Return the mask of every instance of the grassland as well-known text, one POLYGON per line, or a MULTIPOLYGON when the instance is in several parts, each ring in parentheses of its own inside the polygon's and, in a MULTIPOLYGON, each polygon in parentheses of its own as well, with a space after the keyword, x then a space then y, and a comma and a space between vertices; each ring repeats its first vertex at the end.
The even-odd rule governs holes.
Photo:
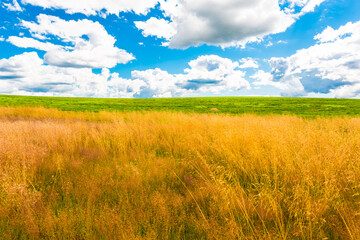
POLYGON ((285 98, 244 97, 199 98, 182 98, 160 99, 109 99, 87 98, 71 98, 49 97, 33 97, 11 96, 0 96, 0 106, 24 106, 54 108, 67 111, 87 111, 91 112, 108 111, 118 111, 122 112, 137 111, 179 111, 189 113, 222 113, 235 115, 247 113, 261 115, 275 114, 280 115, 297 115, 305 117, 328 116, 326 117, 339 116, 360 116, 360 100, 356 99, 339 99, 285 98), (214 107, 218 110, 214 112, 214 107))
POLYGON ((350 117, 316 118, 304 118, 296 116, 276 116, 203 114, 174 112, 65 112, 54 109, 14 107, 1 107, 0 112, 0 239, 360 239, 360 118, 350 117))

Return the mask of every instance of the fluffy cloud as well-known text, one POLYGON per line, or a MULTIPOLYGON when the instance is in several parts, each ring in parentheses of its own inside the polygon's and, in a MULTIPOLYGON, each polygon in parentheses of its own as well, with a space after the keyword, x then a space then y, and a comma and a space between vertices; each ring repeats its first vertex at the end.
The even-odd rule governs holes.
POLYGON ((116 39, 108 34, 104 27, 99 23, 88 20, 66 21, 54 16, 50 16, 42 14, 37 17, 38 23, 32 22, 22 21, 21 25, 29 30, 33 37, 43 40, 47 40, 47 42, 42 42, 35 39, 22 37, 22 38, 13 36, 9 37, 8 41, 16 46, 26 48, 34 48, 48 52, 44 55, 44 59, 47 64, 63 67, 70 67, 81 68, 85 67, 94 68, 110 68, 122 63, 126 63, 134 59, 133 55, 128 53, 124 50, 118 48, 114 46, 116 39), (63 47, 63 46, 51 44, 48 40, 52 37, 56 37, 62 41, 64 45, 72 45, 63 47))
POLYGON ((104 13, 107 14, 115 14, 117 15, 121 12, 134 12, 137 14, 146 14, 149 10, 155 6, 158 1, 159 0, 104 0, 100 1, 96 0, 22 0, 21 2, 24 4, 30 4, 35 6, 39 6, 45 8, 64 9, 67 13, 71 14, 76 13, 82 13, 86 15, 95 15, 104 13))
POLYGON ((348 23, 336 30, 330 27, 326 28, 323 32, 314 37, 319 42, 310 48, 297 51, 295 54, 287 58, 272 58, 269 62, 272 68, 272 73, 257 72, 259 74, 252 76, 257 80, 256 84, 261 85, 273 85, 284 90, 283 94, 288 96, 307 95, 308 93, 323 94, 329 94, 336 97, 360 97, 360 21, 355 23, 348 23))
POLYGON ((155 36, 169 40, 170 38, 176 34, 176 29, 173 23, 170 22, 164 19, 158 19, 153 17, 148 20, 144 22, 142 21, 135 21, 135 24, 137 28, 142 30, 145 37, 150 36, 148 35, 155 36))
POLYGON ((133 71, 131 75, 131 79, 126 79, 122 78, 116 73, 111 74, 107 68, 103 69, 101 74, 94 74, 91 68, 69 68, 46 65, 42 59, 35 52, 31 52, 15 56, 10 59, 0 59, 0 94, 9 94, 44 95, 112 97, 161 97, 184 96, 193 93, 206 92, 219 93, 222 91, 237 91, 241 89, 249 89, 250 85, 244 78, 245 72, 238 69, 239 63, 214 55, 202 56, 188 63, 190 68, 185 69, 183 74, 171 74, 160 69, 151 69, 144 71, 133 71))
POLYGON ((4 6, 10 11, 23 11, 23 9, 19 4, 17 1, 18 0, 13 0, 12 3, 3 3, 3 7, 4 6))
MULTIPOLYGON (((247 43, 254 42, 260 42, 265 36, 278 33, 283 32, 291 25, 302 15, 313 10, 325 0, 254 0, 250 1, 242 0, 180 0, 105 0, 101 1, 95 0, 20 0, 24 4, 29 4, 45 8, 62 9, 71 14, 76 13, 83 13, 87 15, 97 15, 104 16, 107 14, 115 14, 119 15, 120 12, 133 12, 137 14, 146 14, 160 3, 160 9, 163 13, 163 18, 160 19, 152 17, 145 21, 136 21, 135 24, 138 29, 141 30, 144 36, 154 36, 162 38, 167 41, 162 45, 174 48, 178 48, 182 49, 205 44, 224 47, 237 46, 244 47, 247 43)), ((16 0, 14 0, 14 4, 8 6, 18 6, 16 0)))
POLYGON ((185 92, 184 89, 178 88, 177 84, 182 80, 176 76, 169 73, 160 69, 156 68, 157 69, 151 69, 144 71, 132 71, 131 78, 135 80, 145 82, 146 84, 142 89, 140 93, 135 96, 137 97, 149 98, 152 97, 169 97, 176 96, 180 95, 185 92))
POLYGON ((187 0, 180 1, 176 0, 160 0, 160 7, 164 14, 171 21, 166 21, 162 19, 150 19, 142 23, 136 22, 137 28, 143 31, 144 36, 152 35, 169 40, 167 45, 172 48, 187 48, 191 46, 198 46, 204 44, 226 47, 235 46, 245 46, 246 43, 261 41, 263 37, 272 34, 283 32, 301 15, 313 10, 317 6, 325 0, 283 0, 279 2, 278 0, 254 0, 250 1, 240 0, 199 0, 195 1, 187 0), (301 14, 294 11, 298 7, 302 7, 301 14), (284 5, 283 10, 279 5, 284 5))
POLYGON ((259 68, 258 62, 251 58, 244 58, 239 61, 242 64, 238 67, 240 68, 244 68, 242 69, 249 68, 255 68, 255 69, 259 68))
POLYGON ((244 88, 249 89, 250 85, 244 78, 245 72, 238 70, 239 66, 239 62, 233 62, 229 59, 224 58, 214 55, 206 55, 198 58, 199 59, 194 60, 189 63, 190 68, 185 69, 186 76, 188 80, 184 85, 189 89, 195 89, 193 90, 201 89, 204 91, 209 91, 217 93, 223 90, 232 90, 236 91, 244 88))
POLYGON ((294 21, 292 17, 280 10, 277 0, 256 0, 252 1, 224 0, 203 0, 195 1, 185 0, 180 3, 177 1, 171 1, 163 2, 162 7, 166 15, 170 17, 172 21, 177 27, 177 33, 170 39, 169 46, 175 48, 186 48, 192 46, 198 46, 204 44, 221 46, 226 47, 226 46, 243 45, 247 42, 254 41, 267 35, 285 31, 294 21))
POLYGON ((8 59, 0 59, 0 93, 5 94, 47 95, 76 96, 118 97, 130 97, 140 92, 140 88, 146 84, 138 80, 133 81, 131 80, 120 78, 118 74, 110 74, 109 70, 105 68, 101 74, 94 74, 90 68, 67 68, 45 65, 42 59, 34 52, 30 52, 15 56, 8 59))
POLYGON ((143 88, 140 97, 160 97, 185 96, 191 93, 219 93, 222 91, 237 91, 243 89, 250 89, 250 85, 244 78, 245 72, 238 70, 239 63, 214 55, 205 55, 189 62, 189 68, 185 69, 183 74, 170 74, 167 72, 160 69, 152 69, 144 71, 132 71, 132 79, 140 80, 146 82, 146 87, 143 88))

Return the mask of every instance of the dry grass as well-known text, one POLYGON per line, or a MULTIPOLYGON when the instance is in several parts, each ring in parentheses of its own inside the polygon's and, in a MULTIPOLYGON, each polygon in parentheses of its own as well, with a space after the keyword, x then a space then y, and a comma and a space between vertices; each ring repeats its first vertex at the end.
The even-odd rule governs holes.
POLYGON ((77 113, 37 108, 0 108, 0 239, 360 239, 360 118, 323 118, 308 120, 297 117, 283 116, 235 116, 207 115, 157 112, 147 113, 77 113))

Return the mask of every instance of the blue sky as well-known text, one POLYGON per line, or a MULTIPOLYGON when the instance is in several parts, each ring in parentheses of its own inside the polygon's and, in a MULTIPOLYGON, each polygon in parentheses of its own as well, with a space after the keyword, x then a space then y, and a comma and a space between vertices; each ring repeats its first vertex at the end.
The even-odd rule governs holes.
POLYGON ((201 96, 281 96, 360 98, 360 2, 356 0, 199 0, 117 0, 1 0, 0 5, 0 94, 51 96, 122 97, 176 97, 201 96))

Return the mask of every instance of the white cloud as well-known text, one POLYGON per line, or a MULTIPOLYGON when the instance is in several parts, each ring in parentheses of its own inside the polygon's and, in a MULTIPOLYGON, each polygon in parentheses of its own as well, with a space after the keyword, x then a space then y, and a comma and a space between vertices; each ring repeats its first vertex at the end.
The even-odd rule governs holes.
POLYGON ((279 0, 279 4, 283 7, 285 12, 293 15, 294 18, 298 18, 307 13, 312 12, 314 11, 316 7, 317 7, 326 0, 279 0))
POLYGON ((13 2, 11 3, 3 3, 4 6, 10 11, 23 11, 23 9, 19 4, 17 1, 18 0, 13 0, 13 2))
POLYGON ((264 85, 275 85, 284 90, 284 95, 305 95, 309 93, 330 94, 336 97, 360 97, 360 21, 355 23, 349 23, 335 30, 329 27, 315 37, 319 42, 315 45, 309 48, 300 50, 293 55, 287 58, 272 58, 269 62, 272 67, 272 80, 266 80, 260 76, 253 76, 259 81, 255 84, 264 85))
POLYGON ((8 41, 17 46, 26 48, 30 47, 42 50, 47 51, 44 58, 46 63, 57 66, 66 67, 110 68, 122 63, 126 63, 134 59, 133 55, 128 53, 124 50, 118 48, 114 46, 116 41, 114 37, 108 34, 104 27, 99 23, 88 20, 66 21, 54 16, 50 16, 42 14, 37 17, 38 23, 32 22, 22 21, 21 25, 29 30, 33 37, 40 39, 47 39, 51 37, 58 37, 64 44, 72 46, 64 47, 59 47, 49 43, 44 43, 34 39, 11 37, 8 41))
POLYGON ((46 95, 65 96, 123 97, 161 97, 184 96, 193 93, 221 93, 221 91, 237 91, 243 89, 249 89, 250 85, 244 78, 245 72, 238 70, 239 64, 228 59, 213 55, 202 56, 190 62, 189 67, 181 74, 171 74, 160 69, 151 69, 144 71, 133 71, 130 79, 121 78, 118 73, 112 73, 105 67, 100 74, 94 74, 91 68, 68 68, 46 65, 42 59, 34 52, 30 52, 15 56, 8 59, 0 59, 0 94, 46 95))
POLYGON ((108 14, 114 14, 119 15, 120 12, 133 12, 137 14, 146 14, 160 3, 160 9, 164 13, 163 19, 159 19, 152 17, 145 21, 136 21, 135 24, 138 29, 141 30, 144 36, 154 36, 168 40, 162 45, 174 48, 186 48, 205 44, 224 47, 229 47, 233 46, 244 47, 247 43, 260 42, 265 36, 283 32, 291 25, 302 15, 313 10, 325 0, 254 0, 250 1, 242 0, 180 0, 101 0, 22 0, 22 4, 30 4, 36 6, 40 6, 44 8, 63 9, 68 13, 83 13, 87 15, 98 15, 104 17, 108 14), (301 12, 296 12, 299 7, 301 12))
POLYGON ((253 75, 249 78, 255 79, 255 81, 252 85, 259 86, 272 86, 279 89, 283 90, 282 96, 300 96, 305 94, 304 89, 304 88, 301 83, 298 79, 294 79, 285 81, 273 81, 274 77, 272 73, 266 72, 262 70, 259 70, 253 75))
POLYGON ((294 12, 296 11, 296 7, 301 7, 301 11, 295 15, 300 16, 306 14, 306 13, 314 11, 316 7, 317 7, 323 2, 327 0, 281 0, 280 3, 281 4, 289 4, 288 9, 290 12, 294 12))
POLYGON ((259 68, 258 62, 251 58, 244 58, 239 61, 242 64, 238 67, 241 68, 255 68, 255 69, 259 68))
POLYGON ((120 78, 118 74, 111 74, 108 69, 104 68, 101 74, 94 74, 90 68, 64 68, 53 66, 45 65, 42 59, 34 52, 30 52, 15 56, 8 59, 0 59, 0 93, 5 94, 47 95, 74 96, 120 97, 131 97, 135 94, 139 94, 140 88, 146 84, 138 80, 133 81, 131 80, 120 78))
POLYGON ((137 81, 141 81, 147 83, 142 89, 141 93, 136 96, 140 97, 156 97, 171 96, 180 95, 185 90, 178 88, 177 84, 181 80, 174 75, 170 74, 167 72, 157 68, 155 69, 151 69, 144 71, 132 71, 131 78, 137 81))
POLYGON ((194 85, 197 84, 206 91, 218 92, 225 89, 234 91, 239 90, 244 88, 249 89, 250 87, 249 83, 244 79, 245 72, 236 69, 239 67, 239 63, 233 62, 229 59, 220 57, 216 55, 204 55, 206 56, 201 56, 197 59, 190 62, 189 64, 190 68, 184 70, 187 75, 188 81, 194 85))
POLYGON ((152 19, 142 23, 136 21, 136 26, 141 30, 145 36, 156 36, 170 41, 166 45, 172 48, 187 48, 193 46, 199 46, 204 44, 224 47, 237 46, 243 47, 248 43, 261 41, 265 36, 283 32, 300 16, 311 11, 325 0, 280 0, 260 0, 245 1, 233 0, 196 0, 198 1, 186 0, 181 1, 175 0, 160 0, 160 7, 166 17, 172 21, 152 19), (298 6, 302 7, 301 14, 294 11, 298 6), (282 10, 279 5, 287 4, 287 8, 282 10), (158 28, 155 26, 162 26, 158 28))
POLYGON ((308 13, 309 12, 313 12, 315 9, 317 7, 323 2, 327 0, 307 0, 307 2, 306 4, 303 8, 301 12, 302 12, 302 14, 308 13))
POLYGON ((253 42, 267 35, 285 31, 294 21, 292 17, 280 10, 277 0, 256 0, 252 1, 224 0, 202 0, 196 1, 184 0, 181 4, 176 1, 168 1, 162 4, 162 8, 177 26, 177 32, 170 41, 169 46, 176 48, 186 48, 192 46, 198 46, 204 44, 221 46, 225 47, 230 46, 238 46, 243 45, 247 42, 253 42), (171 4, 178 4, 178 7, 168 6, 171 4))
POLYGON ((228 59, 213 55, 206 55, 189 62, 189 68, 185 69, 183 74, 170 74, 167 72, 160 69, 153 69, 145 71, 132 71, 132 79, 136 79, 141 80, 147 83, 147 87, 142 90, 144 90, 140 96, 144 97, 183 96, 190 93, 219 93, 222 91, 237 91, 243 89, 250 89, 250 85, 244 78, 245 72, 238 70, 239 64, 228 59))
POLYGON ((0 42, 5 41, 5 38, 2 36, 0 36, 0 42))
POLYGON ((321 33, 315 36, 314 39, 317 40, 322 43, 331 42, 333 42, 345 37, 349 34, 352 34, 354 30, 354 24, 352 23, 348 23, 345 25, 340 27, 339 29, 335 30, 329 26, 321 33))
POLYGON ((82 13, 86 15, 102 15, 105 11, 105 14, 114 14, 119 15, 120 12, 133 12, 137 14, 145 14, 152 8, 157 4, 158 0, 100 0, 102 1, 94 0, 20 0, 24 4, 30 4, 35 6, 39 6, 44 8, 63 9, 70 14, 78 13, 82 13))
POLYGON ((134 22, 137 28, 142 30, 143 31, 143 35, 146 37, 150 35, 155 36, 169 40, 170 38, 176 34, 176 28, 173 23, 170 22, 164 19, 159 19, 152 17, 150 19, 144 22, 142 21, 136 21, 134 22))
POLYGON ((7 41, 16 46, 22 48, 34 48, 39 50, 48 51, 52 50, 53 49, 60 49, 64 47, 47 42, 42 42, 32 38, 22 37, 10 36, 7 40, 7 41))

